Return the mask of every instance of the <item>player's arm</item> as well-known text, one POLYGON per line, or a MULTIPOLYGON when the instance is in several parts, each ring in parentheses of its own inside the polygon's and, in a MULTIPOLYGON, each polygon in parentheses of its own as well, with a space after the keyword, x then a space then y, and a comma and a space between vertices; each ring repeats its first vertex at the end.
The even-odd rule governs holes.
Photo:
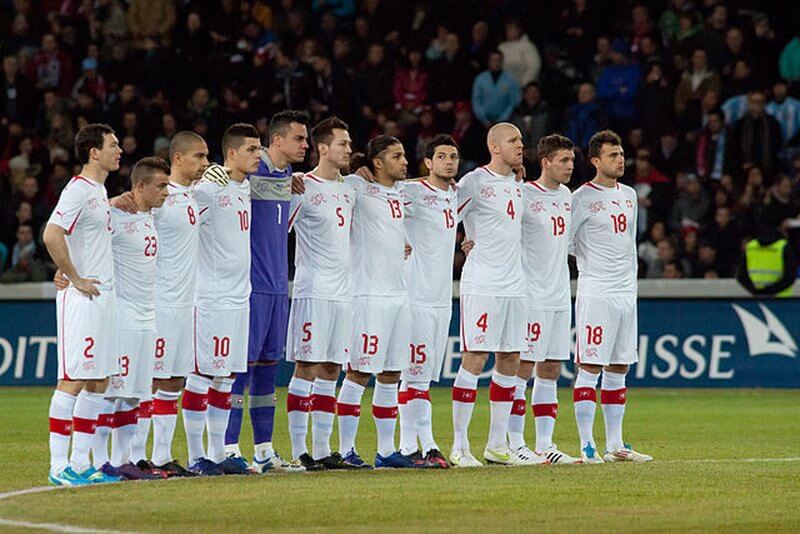
POLYGON ((569 254, 574 256, 576 253, 576 240, 579 230, 586 220, 586 214, 587 212, 583 206, 581 197, 576 193, 572 193, 571 202, 571 217, 569 241, 569 254))
POLYGON ((458 183, 457 192, 457 222, 462 222, 466 215, 466 214, 470 212, 475 202, 474 199, 474 182, 470 176, 466 176, 458 183))
POLYGON ((302 209, 304 197, 304 194, 292 194, 290 202, 290 208, 289 212, 290 214, 288 222, 288 227, 287 232, 290 233, 293 229, 295 223, 302 218, 302 209))
POLYGON ((205 226, 211 219, 213 211, 212 208, 214 198, 213 191, 220 187, 212 182, 206 181, 199 181, 194 189, 195 197, 198 207, 198 221, 201 226, 205 226))
POLYGON ((56 224, 48 223, 44 231, 43 238, 44 243, 51 257, 58 268, 72 283, 81 292, 89 296, 98 296, 101 292, 94 286, 101 281, 94 279, 85 279, 80 277, 71 259, 66 241, 68 230, 56 224))

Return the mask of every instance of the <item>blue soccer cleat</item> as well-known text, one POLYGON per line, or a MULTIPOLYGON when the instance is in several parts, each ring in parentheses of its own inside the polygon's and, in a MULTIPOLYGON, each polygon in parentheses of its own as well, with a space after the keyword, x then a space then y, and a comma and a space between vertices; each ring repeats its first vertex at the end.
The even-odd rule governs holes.
POLYGON ((119 482, 123 479, 119 476, 110 475, 100 470, 91 467, 79 474, 83 478, 90 484, 101 484, 119 482))
POLYGON ((225 475, 248 475, 253 474, 247 461, 241 456, 233 456, 233 455, 226 458, 217 465, 225 475))
POLYGON ((199 458, 193 463, 189 465, 188 470, 200 476, 221 476, 225 473, 223 471, 219 466, 219 465, 205 458, 199 458))
POLYGON ((90 484, 90 482, 73 471, 69 466, 56 473, 50 472, 48 478, 49 484, 56 486, 81 486, 90 484))
POLYGON ((385 457, 381 456, 380 454, 376 454, 375 465, 376 468, 409 468, 422 467, 422 465, 417 465, 410 457, 403 455, 400 451, 396 451, 385 457))
POLYGON ((372 469, 372 466, 363 461, 362 459, 355 450, 356 449, 352 449, 344 456, 343 463, 350 469, 372 469))

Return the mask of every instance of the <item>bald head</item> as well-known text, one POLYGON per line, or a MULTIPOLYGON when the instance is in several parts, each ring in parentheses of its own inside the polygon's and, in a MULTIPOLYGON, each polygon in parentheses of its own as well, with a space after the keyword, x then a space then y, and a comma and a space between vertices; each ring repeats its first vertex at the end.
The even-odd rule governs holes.
POLYGON ((492 160, 492 165, 500 165, 501 168, 517 168, 522 165, 522 161, 523 143, 521 134, 517 127, 509 123, 499 123, 491 127, 487 135, 487 144, 492 160))
POLYGON ((208 148, 203 138, 194 132, 190 131, 180 131, 174 135, 171 141, 169 149, 170 160, 172 165, 172 177, 186 186, 193 181, 200 178, 204 169, 208 166, 208 148))
POLYGON ((489 129, 487 136, 487 145, 495 144, 496 145, 504 141, 506 141, 516 136, 522 137, 517 127, 510 123, 505 122, 496 124, 489 129))
POLYGON ((175 134, 170 142, 169 151, 169 156, 171 161, 173 160, 176 154, 187 154, 194 149, 197 150, 205 150, 205 142, 201 136, 194 132, 184 130, 175 134))

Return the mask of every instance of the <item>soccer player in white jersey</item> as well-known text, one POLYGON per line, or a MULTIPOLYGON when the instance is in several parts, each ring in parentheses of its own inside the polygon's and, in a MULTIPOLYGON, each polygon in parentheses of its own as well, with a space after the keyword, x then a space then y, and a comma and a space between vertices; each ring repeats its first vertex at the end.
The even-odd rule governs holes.
POLYGON ((79 130, 75 138, 75 153, 83 169, 65 187, 44 231, 43 240, 53 261, 69 280, 69 286, 57 293, 56 301, 58 336, 58 383, 52 397, 49 411, 51 460, 49 482, 55 485, 76 485, 120 480, 92 467, 88 458, 108 379, 115 369, 116 351, 116 332, 114 278, 111 245, 111 218, 105 183, 109 173, 118 170, 121 152, 115 132, 107 125, 91 124, 79 130), (71 435, 72 455, 68 456, 71 435))
POLYGON ((637 321, 637 195, 632 188, 617 182, 624 175, 624 156, 620 138, 613 132, 607 130, 596 133, 589 141, 588 157, 596 169, 596 177, 575 191, 572 197, 572 244, 579 271, 576 305, 576 339, 575 356, 577 371, 573 394, 575 414, 579 432, 582 463, 593 463, 625 461, 651 461, 652 457, 635 451, 623 442, 622 427, 626 398, 625 379, 629 366, 638 360, 637 340, 638 336, 637 321), (602 459, 598 454, 592 431, 596 406, 596 390, 599 374, 602 370, 601 399, 606 431, 605 453, 602 459))
POLYGON ((410 348, 410 360, 403 372, 399 395, 400 435, 400 451, 415 461, 422 461, 425 467, 445 468, 449 466, 433 437, 431 404, 429 390, 431 382, 439 380, 449 337, 449 328, 452 310, 452 271, 456 234, 456 189, 451 183, 457 174, 459 165, 459 153, 457 145, 451 136, 442 134, 434 137, 427 146, 424 162, 430 174, 420 180, 402 182, 405 199, 405 225, 409 241, 414 251, 406 266, 406 277, 411 315, 410 348))
POLYGON ((464 222, 466 238, 475 242, 475 246, 467 258, 461 278, 461 339, 462 361, 453 389, 454 442, 450 459, 455 467, 472 467, 482 465, 470 452, 468 428, 476 398, 478 379, 491 351, 495 353, 496 363, 489 390, 491 413, 489 436, 483 457, 490 463, 513 464, 517 460, 507 446, 508 423, 514 398, 520 353, 525 343, 526 318, 525 285, 521 256, 522 189, 513 170, 521 166, 523 145, 519 129, 508 123, 499 123, 488 130, 487 143, 491 157, 490 163, 465 175, 458 184, 458 218, 464 222))
POLYGON ((352 301, 350 279, 350 230, 356 195, 355 187, 343 181, 341 172, 347 170, 352 149, 347 124, 334 116, 317 123, 310 136, 319 158, 317 167, 304 176, 305 192, 292 196, 289 227, 296 235, 294 286, 287 337, 286 360, 295 363, 294 373, 289 384, 286 403, 293 459, 308 470, 349 468, 340 454, 331 451, 330 442, 335 416, 337 381, 344 363, 348 361, 352 330, 352 301), (312 455, 308 453, 306 442, 309 414, 312 419, 312 455))
POLYGON ((350 175, 344 180, 355 187, 357 196, 351 225, 351 246, 353 309, 353 326, 348 369, 337 399, 337 412, 339 420, 340 450, 345 462, 352 467, 369 467, 356 452, 355 443, 360 415, 360 404, 364 389, 372 376, 376 375, 372 411, 377 430, 376 467, 412 467, 414 463, 395 449, 394 437, 397 417, 398 387, 401 371, 407 367, 410 320, 404 275, 407 241, 404 226, 404 205, 402 192, 397 183, 406 177, 407 163, 402 145, 397 138, 380 135, 368 142, 362 163, 374 176, 374 182, 369 182, 357 175, 350 175))
MULTIPOLYGON (((245 176, 257 169, 260 153, 259 133, 252 125, 240 123, 228 127, 223 136, 224 172, 229 173, 230 180, 224 187, 203 178, 195 187, 200 238, 194 314, 194 369, 187 379, 185 394, 198 400, 192 404, 197 410, 184 410, 190 469, 200 474, 215 475, 221 471, 232 474, 249 474, 249 466, 239 459, 225 459, 224 438, 230 407, 230 393, 234 375, 247 370, 247 345, 250 286, 250 185, 245 176), (208 429, 208 456, 203 448, 203 435, 206 425, 208 429)), ((221 170, 219 165, 212 165, 204 171, 204 176, 221 170)))

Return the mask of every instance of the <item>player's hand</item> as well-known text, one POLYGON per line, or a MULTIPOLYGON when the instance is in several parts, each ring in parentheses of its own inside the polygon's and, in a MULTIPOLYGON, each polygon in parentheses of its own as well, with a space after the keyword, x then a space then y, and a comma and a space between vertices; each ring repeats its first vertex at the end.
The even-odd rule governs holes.
POLYGON ((525 165, 520 165, 520 166, 513 169, 514 172, 516 176, 516 180, 517 182, 521 182, 525 180, 526 176, 526 170, 524 166, 525 165))
POLYGON ((230 179, 229 175, 230 169, 221 165, 215 164, 210 164, 203 172, 201 178, 209 182, 225 187, 229 183, 230 179))
POLYGON ((95 285, 100 284, 101 281, 94 279, 79 278, 72 283, 79 291, 90 298, 100 295, 100 292, 95 285))
POLYGON ((291 193, 300 195, 304 194, 305 190, 305 186, 303 178, 304 174, 302 173, 296 172, 292 174, 291 193))
POLYGON ((412 251, 413 250, 411 245, 408 242, 407 244, 406 242, 404 251, 405 255, 405 259, 406 259, 411 255, 412 251))
POLYGON ((472 240, 467 240, 466 238, 462 241, 461 246, 461 248, 466 257, 474 247, 475 242, 472 240))
POLYGON ((69 280, 59 268, 55 274, 53 279, 56 289, 60 291, 65 289, 69 286, 70 282, 69 280))
POLYGON ((368 167, 363 166, 358 168, 355 172, 355 174, 363 178, 368 182, 373 183, 375 182, 375 177, 368 167))
POLYGON ((112 198, 109 202, 111 206, 126 212, 129 213, 137 213, 138 210, 132 193, 133 192, 127 191, 118 196, 112 198))

